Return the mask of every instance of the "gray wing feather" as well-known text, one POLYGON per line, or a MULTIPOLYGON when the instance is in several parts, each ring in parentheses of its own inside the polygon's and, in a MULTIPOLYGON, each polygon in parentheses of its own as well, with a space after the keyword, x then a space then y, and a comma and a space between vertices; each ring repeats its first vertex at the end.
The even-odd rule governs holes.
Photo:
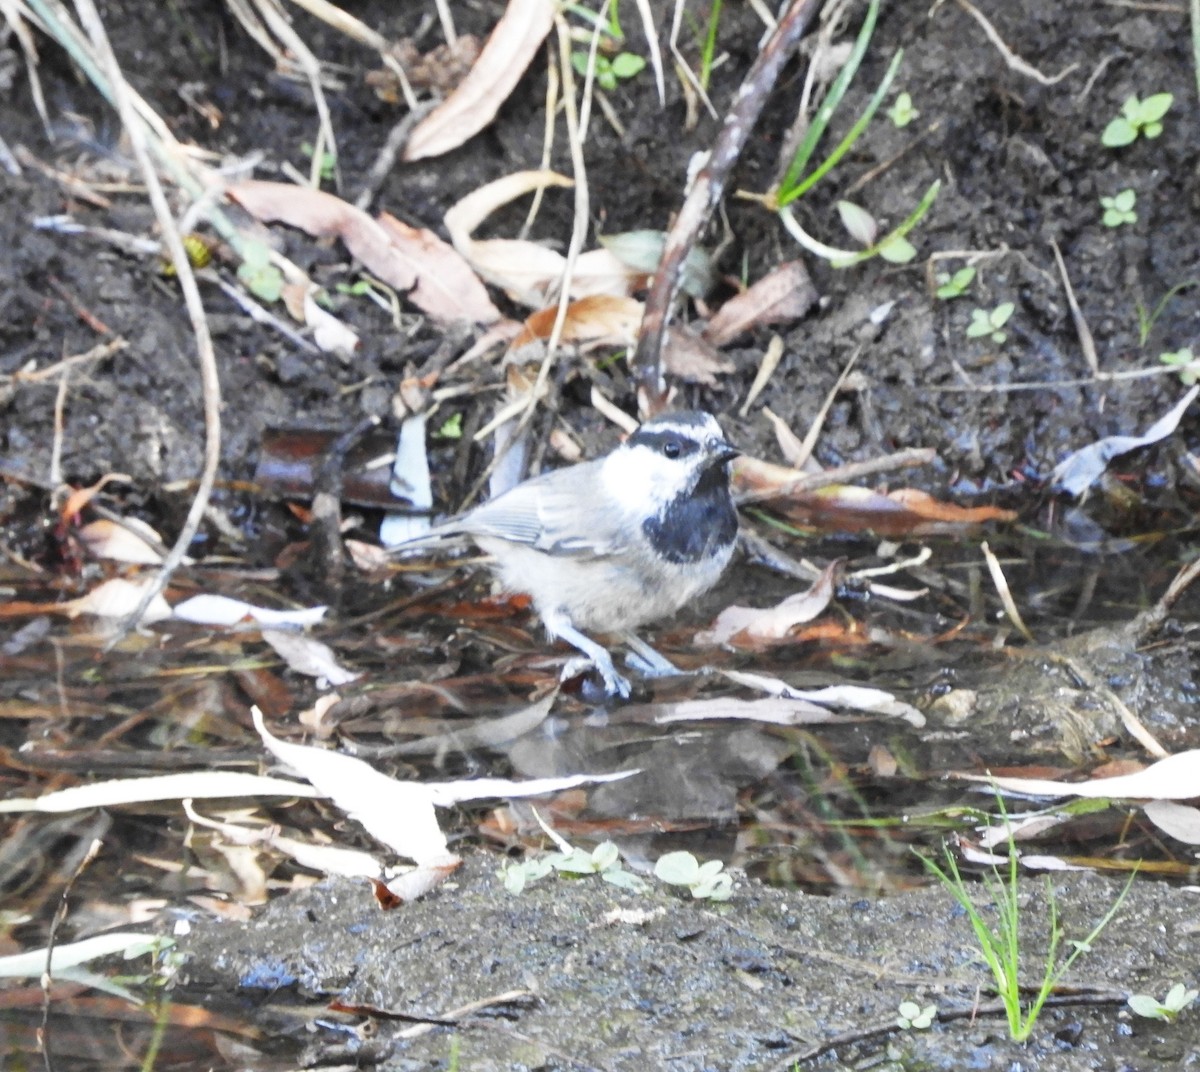
POLYGON ((529 546, 549 554, 574 555, 579 554, 606 555, 618 552, 626 545, 619 517, 596 502, 595 483, 598 477, 598 462, 590 462, 547 473, 523 483, 450 523, 454 530, 474 536, 490 536, 529 546))

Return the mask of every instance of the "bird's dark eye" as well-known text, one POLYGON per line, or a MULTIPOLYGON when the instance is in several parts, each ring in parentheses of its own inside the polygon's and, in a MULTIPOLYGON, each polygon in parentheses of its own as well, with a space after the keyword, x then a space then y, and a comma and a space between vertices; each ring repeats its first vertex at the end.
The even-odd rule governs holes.
POLYGON ((664 442, 662 449, 663 453, 667 458, 674 459, 679 457, 682 449, 679 441, 674 439, 669 439, 664 442))

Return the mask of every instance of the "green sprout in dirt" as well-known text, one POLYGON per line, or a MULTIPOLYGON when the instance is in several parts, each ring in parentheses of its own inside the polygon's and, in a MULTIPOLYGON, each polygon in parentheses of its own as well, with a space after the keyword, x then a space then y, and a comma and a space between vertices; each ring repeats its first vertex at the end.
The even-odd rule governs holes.
POLYGON ((938 286, 936 292, 936 297, 943 300, 950 300, 960 297, 966 292, 976 275, 976 269, 972 266, 966 266, 953 273, 939 273, 937 277, 938 286))
POLYGON ((1102 222, 1106 227, 1115 228, 1125 224, 1136 223, 1137 215, 1134 209, 1136 202, 1136 192, 1129 187, 1110 197, 1103 196, 1099 199, 1104 210, 1102 222))
POLYGON ((886 113, 897 128, 904 128, 920 115, 920 111, 914 107, 911 95, 907 92, 901 92, 886 113))
POLYGON ((807 235, 788 207, 834 169, 856 143, 880 107, 897 73, 903 57, 903 50, 898 50, 862 113, 839 142, 819 164, 809 170, 818 145, 862 62, 874 30, 879 8, 879 0, 871 0, 865 19, 847 61, 817 108, 805 134, 780 182, 760 200, 778 214, 785 227, 795 240, 812 253, 825 259, 834 267, 847 267, 878 255, 899 263, 914 256, 916 252, 906 240, 906 236, 927 213, 941 188, 938 180, 929 187, 911 215, 891 232, 861 251, 848 251, 827 246, 807 235))
POLYGON ((1150 139, 1157 138, 1163 131, 1162 119, 1173 103, 1173 95, 1169 93, 1158 93, 1141 100, 1135 95, 1131 95, 1122 106, 1120 114, 1109 122, 1102 134, 1101 141, 1105 147, 1116 148, 1131 144, 1140 136, 1150 139))
MULTIPOLYGON (((621 52, 610 58, 598 53, 595 58, 595 82, 602 89, 608 91, 615 90, 619 82, 633 78, 645 68, 647 62, 643 57, 627 52, 621 52)), ((577 72, 582 75, 586 74, 589 62, 589 52, 577 51, 572 54, 572 65, 577 72)))
POLYGON ((884 260, 894 263, 906 263, 916 257, 916 250, 905 237, 894 232, 880 240, 878 236, 878 224, 872 215, 860 206, 847 201, 837 201, 836 207, 842 222, 847 231, 867 249, 874 249, 884 260))
POLYGON ((976 338, 989 337, 994 344, 1001 345, 1007 340, 1007 333, 1002 330, 1013 314, 1016 306, 1011 302, 1004 302, 989 310, 978 308, 972 310, 972 319, 966 330, 967 338, 976 338))
MULTIPOLYGON (((319 174, 322 181, 331 182, 336 176, 336 157, 334 153, 326 151, 321 153, 319 165, 319 174)), ((311 160, 316 149, 310 142, 304 142, 301 146, 302 153, 311 160)))
POLYGON ((713 0, 701 49, 701 60, 698 79, 702 89, 706 92, 709 88, 716 50, 719 22, 723 4, 722 0, 713 0))
POLYGON ((897 1025, 903 1030, 926 1030, 930 1028, 937 1014, 936 1005, 931 1004, 923 1007, 912 1001, 903 1001, 898 1008, 897 1025))
POLYGON ((660 880, 672 885, 685 886, 690 890, 692 898, 697 900, 726 901, 732 897, 733 878, 723 870, 723 864, 719 859, 700 864, 694 855, 685 851, 666 853, 655 863, 654 874, 660 880))
MULTIPOLYGON (((1132 873, 1110 909, 1083 940, 1069 942, 1071 953, 1059 956, 1064 936, 1052 883, 1048 875, 1045 884, 1049 931, 1049 944, 1038 969, 1041 981, 1032 1000, 1023 1008, 1020 971, 1029 957, 1021 949, 1021 891, 1018 879, 1018 859, 1010 828, 1008 842, 1008 872, 1003 876, 994 866, 983 878, 983 889, 995 908, 996 923, 989 922, 991 913, 976 904, 949 848, 944 846, 945 870, 931 857, 920 857, 926 867, 952 895, 968 917, 981 953, 992 975, 997 993, 1005 1009, 1010 1035, 1014 1041, 1024 1042, 1031 1036, 1045 1001, 1063 976, 1083 953, 1087 952, 1114 917, 1128 892, 1136 873, 1132 873)), ((1007 826, 1007 815, 1000 800, 1001 815, 1007 826)))
POLYGON ((444 422, 434 433, 435 438, 451 440, 461 440, 463 433, 463 412, 456 412, 444 422))
POLYGON ((263 242, 253 239, 243 241, 241 251, 243 260, 236 271, 239 279, 253 295, 266 302, 273 302, 279 299, 282 293, 283 277, 278 267, 271 263, 271 249, 263 242))
POLYGON ((1172 1023, 1182 1011, 1192 1005, 1200 993, 1195 989, 1189 989, 1184 983, 1178 983, 1173 986, 1161 1003, 1151 995, 1143 994, 1133 994, 1127 1000, 1129 1007, 1136 1015, 1172 1023))
POLYGON ((505 888, 517 895, 527 886, 553 871, 572 877, 597 875, 610 884, 636 892, 643 892, 648 888, 645 881, 622 867, 618 846, 607 840, 591 851, 570 847, 568 851, 555 852, 521 861, 506 860, 501 871, 505 888))
POLYGON ((1200 362, 1194 355, 1191 347, 1186 347, 1174 352, 1165 352, 1159 355, 1159 361, 1166 366, 1173 367, 1177 370, 1181 381, 1184 385, 1191 386, 1200 381, 1200 362))
POLYGON ((1139 335, 1140 345, 1145 346, 1154 325, 1162 314, 1169 301, 1184 290, 1200 284, 1200 279, 1189 279, 1178 284, 1169 289, 1152 311, 1148 311, 1139 299, 1135 299, 1139 325, 1139 335))

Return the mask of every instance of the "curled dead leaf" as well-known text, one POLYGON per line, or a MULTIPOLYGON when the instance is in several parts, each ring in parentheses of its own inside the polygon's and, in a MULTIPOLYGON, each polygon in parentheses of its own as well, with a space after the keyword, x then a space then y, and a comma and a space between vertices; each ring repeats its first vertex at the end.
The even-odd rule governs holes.
POLYGON ((716 347, 724 346, 742 334, 758 326, 797 320, 806 314, 817 301, 819 296, 802 261, 791 261, 777 267, 753 284, 749 289, 725 302, 702 331, 704 339, 716 347))
MULTIPOLYGON (((514 173, 480 187, 464 197, 447 211, 444 222, 455 248, 484 280, 503 289, 514 302, 538 309, 546 306, 557 292, 567 264, 566 258, 556 251, 536 242, 504 238, 476 240, 471 235, 491 213, 521 196, 549 186, 572 186, 572 180, 550 170, 531 170, 514 173)), ((599 248, 582 253, 576 261, 570 287, 571 298, 600 294, 628 295, 642 276, 605 249, 599 248)))
POLYGON ((829 564, 809 589, 792 595, 770 608, 755 608, 733 605, 721 612, 711 629, 697 634, 694 641, 698 644, 712 646, 728 643, 735 637, 742 634, 751 639, 779 639, 787 635, 794 626, 811 621, 824 611, 832 599, 836 577, 840 574, 842 561, 837 559, 829 564))
POLYGON ((557 8, 553 0, 510 0, 504 14, 489 37, 471 71, 448 97, 414 128, 405 146, 403 160, 413 161, 445 153, 461 145, 491 123, 500 107, 511 94, 551 29, 557 8))
POLYGON ((330 193, 286 183, 247 181, 230 186, 228 195, 259 220, 294 226, 313 236, 338 237, 368 271, 398 291, 428 315, 443 323, 465 320, 489 324, 501 318, 481 282, 460 254, 428 230, 413 228, 385 212, 378 220, 330 193))

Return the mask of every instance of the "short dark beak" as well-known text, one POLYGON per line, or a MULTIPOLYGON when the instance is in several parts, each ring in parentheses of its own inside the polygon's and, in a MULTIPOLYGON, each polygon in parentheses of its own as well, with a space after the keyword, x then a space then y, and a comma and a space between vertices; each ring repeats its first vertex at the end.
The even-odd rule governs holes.
POLYGON ((712 464, 724 464, 743 454, 740 450, 727 443, 722 443, 713 446, 712 464))

